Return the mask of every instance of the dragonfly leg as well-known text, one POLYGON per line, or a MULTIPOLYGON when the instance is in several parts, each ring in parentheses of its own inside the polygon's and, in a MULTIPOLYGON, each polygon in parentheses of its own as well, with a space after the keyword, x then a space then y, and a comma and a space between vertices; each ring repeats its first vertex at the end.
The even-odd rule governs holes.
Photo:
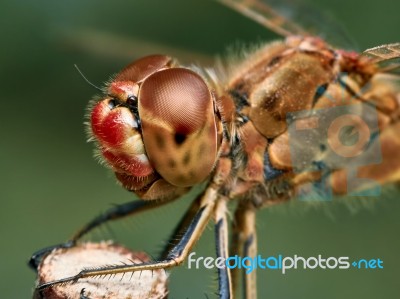
POLYGON ((168 239, 168 241, 164 247, 160 255, 159 254, 159 259, 165 259, 168 255, 169 253, 178 243, 180 241, 179 236, 182 236, 189 226, 192 220, 195 216, 198 211, 199 211, 201 202, 201 197, 199 197, 195 200, 194 200, 182 217, 178 224, 177 224, 175 228, 168 239))
MULTIPOLYGON (((227 203, 225 198, 220 198, 217 202, 214 212, 215 226, 215 234, 216 244, 217 258, 222 258, 225 260, 229 257, 228 246, 228 235, 227 212, 227 203)), ((226 267, 222 268, 218 268, 219 294, 220 298, 223 299, 234 298, 231 273, 230 268, 226 267)))
POLYGON ((74 246, 78 240, 93 229, 108 221, 112 220, 116 220, 124 217, 129 216, 136 214, 158 207, 163 204, 171 202, 173 200, 163 201, 152 201, 136 200, 123 204, 114 206, 98 216, 93 219, 84 226, 76 233, 73 236, 70 240, 64 243, 59 244, 47 247, 37 251, 31 257, 28 264, 32 268, 36 270, 44 256, 51 252, 52 250, 60 248, 69 248, 74 246))
MULTIPOLYGON (((239 204, 236 210, 233 225, 233 237, 231 251, 233 256, 237 255, 240 257, 248 257, 253 260, 257 254, 257 240, 255 224, 255 217, 256 210, 250 202, 242 201, 239 204)), ((244 291, 243 298, 249 299, 253 299, 257 298, 257 290, 256 271, 254 267, 250 273, 243 273, 243 279, 244 291)), ((232 272, 234 289, 237 289, 238 284, 239 272, 238 268, 234 268, 232 272)), ((243 272, 247 272, 247 269, 243 269, 243 272)))
POLYGON ((141 271, 149 270, 164 269, 176 266, 182 263, 186 258, 194 245, 203 232, 213 212, 217 195, 217 190, 211 186, 201 196, 200 207, 186 231, 178 243, 174 246, 165 259, 158 261, 154 261, 137 264, 126 265, 106 266, 94 269, 84 269, 76 275, 62 279, 48 282, 38 286, 37 290, 41 291, 49 287, 60 284, 77 282, 80 279, 90 277, 111 275, 121 273, 141 271))

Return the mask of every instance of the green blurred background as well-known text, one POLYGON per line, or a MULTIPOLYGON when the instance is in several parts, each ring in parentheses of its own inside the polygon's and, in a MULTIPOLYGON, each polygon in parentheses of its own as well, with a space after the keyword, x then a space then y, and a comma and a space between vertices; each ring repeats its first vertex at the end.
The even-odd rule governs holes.
MULTIPOLYGON (((1 200, 0 217, 0 298, 30 298, 36 275, 25 265, 30 255, 36 249, 65 240, 82 224, 112 204, 126 202, 133 196, 117 186, 112 174, 97 163, 92 157, 92 144, 87 144, 83 126, 86 103, 97 92, 85 83, 73 67, 75 62, 94 83, 99 85, 137 56, 163 51, 174 53, 168 47, 181 48, 211 56, 223 54, 228 46, 240 42, 269 41, 276 36, 249 20, 212 1, 110 1, 100 0, 76 1, 23 1, 1 0, 0 5, 0 77, 1 90, 0 129, 1 200)), ((355 258, 380 258, 384 260, 384 270, 312 271, 292 271, 285 275, 272 271, 259 272, 259 298, 364 298, 400 298, 399 274, 400 226, 398 194, 389 188, 383 196, 368 201, 362 206, 355 200, 349 200, 354 209, 343 203, 329 203, 324 208, 308 209, 299 203, 261 211, 258 218, 259 244, 261 254, 265 256, 278 254, 312 256, 320 254, 332 256, 346 255, 355 258)), ((400 41, 400 2, 389 0, 341 0, 333 2, 326 0, 315 1, 314 6, 327 11, 346 27, 361 49, 392 42, 400 41)), ((191 199, 185 199, 156 211, 112 225, 115 236, 102 232, 98 238, 114 238, 135 249, 156 253, 191 199)), ((172 271, 170 287, 172 298, 213 298, 217 284, 214 270, 187 270, 184 266, 172 271)), ((211 225, 195 249, 198 255, 214 256, 213 231, 211 225)))

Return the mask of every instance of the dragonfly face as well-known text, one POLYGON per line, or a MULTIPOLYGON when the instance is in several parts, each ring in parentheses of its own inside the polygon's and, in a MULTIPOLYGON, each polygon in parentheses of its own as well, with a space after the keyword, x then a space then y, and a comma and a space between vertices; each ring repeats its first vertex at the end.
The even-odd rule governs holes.
MULTIPOLYGON (((42 284, 38 289, 44 289, 69 280, 74 282, 83 277, 174 267, 183 262, 212 217, 216 223, 217 256, 223 258, 234 254, 256 256, 255 213, 257 209, 289 200, 304 192, 304 187, 322 180, 329 183, 333 194, 345 194, 351 187, 355 190, 368 188, 364 180, 349 180, 349 175, 342 168, 364 166, 359 172, 360 176, 382 183, 399 181, 400 163, 394 153, 400 149, 400 135, 395 133, 400 129, 399 114, 400 90, 391 78, 384 76, 399 69, 399 65, 390 61, 400 57, 400 44, 394 44, 368 50, 360 54, 337 49, 317 37, 310 36, 306 30, 281 17, 261 1, 222 1, 229 6, 258 21, 265 20, 264 25, 286 37, 283 41, 268 44, 250 54, 236 65, 213 70, 184 66, 167 56, 159 55, 147 56, 132 63, 115 76, 101 99, 90 105, 90 130, 104 159, 124 187, 136 193, 144 201, 114 209, 95 219, 79 231, 68 244, 73 244, 90 230, 108 220, 140 212, 175 199, 198 183, 206 183, 206 189, 193 203, 174 231, 180 238, 169 245, 157 262, 85 270, 71 278, 42 284), (228 252, 228 222, 226 213, 228 200, 238 200, 233 225, 232 246, 228 252), (341 140, 338 136, 347 135, 341 129, 349 126, 359 130, 362 141, 368 139, 368 145, 341 140), (383 150, 379 154, 384 162, 371 165, 365 162, 374 161, 379 145, 377 135, 383 150), (375 116, 372 120, 370 106, 376 107, 375 116), (356 117, 344 117, 352 112, 356 117), (345 110, 354 106, 359 110, 345 110)), ((227 269, 219 271, 220 298, 233 298, 238 274, 227 269)), ((245 277, 245 298, 256 298, 256 277, 254 271, 245 277)))
POLYGON ((100 152, 115 173, 118 179, 126 189, 136 192, 143 199, 167 198, 177 194, 186 187, 202 182, 209 176, 216 162, 217 154, 221 139, 220 133, 221 121, 215 115, 215 98, 202 77, 190 70, 176 66, 173 60, 167 56, 155 55, 135 61, 118 74, 108 87, 106 97, 94 105, 91 114, 91 129, 95 138, 98 142, 100 152))

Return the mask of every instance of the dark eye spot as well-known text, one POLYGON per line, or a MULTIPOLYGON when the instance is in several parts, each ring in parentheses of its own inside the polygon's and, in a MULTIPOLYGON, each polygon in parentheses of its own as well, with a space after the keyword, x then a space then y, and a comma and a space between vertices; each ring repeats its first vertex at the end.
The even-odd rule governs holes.
POLYGON ((186 179, 184 175, 181 174, 176 177, 177 181, 183 182, 184 180, 185 182, 185 178, 186 179))
POLYGON ((176 163, 173 159, 169 159, 171 160, 168 160, 168 166, 171 168, 175 168, 176 167, 176 163))
POLYGON ((136 115, 138 113, 137 102, 137 97, 135 96, 131 96, 127 98, 126 103, 126 104, 131 111, 136 115))
POLYGON ((155 134, 155 139, 157 146, 161 149, 163 149, 165 146, 165 141, 163 137, 164 136, 158 135, 160 134, 155 134))
POLYGON ((129 96, 127 99, 126 103, 128 104, 126 105, 132 106, 136 106, 137 104, 137 97, 135 96, 129 96))
POLYGON ((179 133, 175 133, 174 139, 175 139, 176 144, 180 145, 185 141, 187 136, 185 134, 179 133))
POLYGON ((191 155, 190 157, 190 151, 189 151, 185 153, 183 160, 183 165, 187 166, 186 165, 190 162, 191 155))
POLYGON ((199 147, 197 153, 197 157, 200 158, 207 153, 205 153, 205 152, 207 148, 207 145, 204 143, 202 143, 199 147))

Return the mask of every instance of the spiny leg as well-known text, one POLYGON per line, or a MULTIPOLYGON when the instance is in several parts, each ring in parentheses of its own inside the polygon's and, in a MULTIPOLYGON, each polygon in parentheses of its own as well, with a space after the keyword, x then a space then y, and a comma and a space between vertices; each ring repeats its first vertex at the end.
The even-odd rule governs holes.
POLYGON ((55 249, 62 248, 69 248, 74 246, 78 240, 93 229, 108 221, 112 220, 116 220, 124 217, 129 216, 143 212, 160 206, 167 203, 171 202, 173 200, 168 200, 160 201, 162 200, 153 201, 138 200, 130 202, 123 204, 114 206, 103 213, 96 217, 84 226, 76 233, 72 237, 69 241, 59 244, 47 247, 40 250, 34 253, 30 259, 29 263, 30 267, 36 270, 44 256, 50 252, 55 249))
POLYGON ((189 226, 192 220, 195 216, 198 211, 199 211, 201 202, 201 197, 199 197, 195 200, 194 200, 190 206, 184 214, 179 223, 178 223, 168 239, 168 242, 167 242, 159 256, 159 259, 165 259, 168 255, 168 254, 177 244, 180 240, 181 235, 182 236, 189 226))
MULTIPOLYGON (((256 211, 252 203, 245 201, 240 201, 236 209, 233 226, 233 237, 231 251, 233 255, 237 255, 240 257, 250 257, 252 260, 257 254, 257 239, 255 227, 255 213, 256 211)), ((244 276, 243 280, 244 284, 244 293, 243 298, 249 299, 253 299, 257 298, 257 291, 256 270, 254 269, 249 273, 242 273, 244 276)), ((237 290, 238 282, 239 270, 235 267, 232 272, 234 290, 237 290)), ((242 270, 246 272, 246 269, 242 270)))
MULTIPOLYGON (((245 256, 249 256, 253 261, 257 254, 257 237, 255 227, 255 218, 256 220, 255 209, 251 208, 247 210, 244 218, 245 220, 245 234, 247 237, 245 242, 244 247, 245 256)), ((250 273, 245 275, 245 289, 246 299, 257 299, 257 280, 256 271, 254 268, 250 273)))
MULTIPOLYGON (((225 260, 229 257, 228 248, 228 233, 227 216, 226 218, 227 210, 227 204, 225 198, 219 198, 216 205, 214 212, 215 224, 215 232, 216 244, 217 258, 221 257, 225 260)), ((229 267, 225 267, 223 268, 218 268, 219 292, 220 299, 226 299, 234 297, 232 286, 231 272, 229 267)))
MULTIPOLYGON (((226 212, 226 198, 220 198, 217 202, 214 212, 215 229, 216 245, 217 257, 228 258, 228 232, 226 212)), ((184 234, 185 231, 196 214, 199 209, 201 202, 201 197, 192 202, 192 203, 183 216, 171 235, 167 244, 160 255, 162 259, 168 256, 169 251, 179 242, 179 237, 184 234)), ((218 269, 219 289, 219 294, 220 298, 233 298, 231 271, 230 269, 218 269)))
POLYGON ((113 275, 121 273, 160 269, 164 269, 179 265, 183 262, 194 245, 203 232, 213 212, 217 195, 217 191, 214 187, 210 186, 201 197, 199 210, 196 214, 191 223, 177 245, 172 249, 164 260, 130 265, 105 266, 105 267, 94 269, 85 269, 74 276, 42 284, 37 287, 39 291, 58 284, 71 283, 78 281, 80 279, 89 277, 113 275))
POLYGON ((71 239, 72 242, 75 242, 81 238, 89 232, 95 228, 109 221, 113 220, 117 220, 124 217, 130 216, 141 213, 145 211, 153 209, 165 204, 169 203, 176 199, 176 198, 170 200, 148 200, 150 201, 142 200, 138 200, 115 206, 109 209, 105 212, 96 217, 84 226, 73 235, 71 239))
MULTIPOLYGON (((241 207, 243 205, 240 201, 235 212, 234 219, 232 223, 232 238, 230 252, 232 256, 236 256, 243 257, 244 255, 244 239, 242 226, 243 224, 243 215, 241 212, 241 207)), ((240 270, 237 266, 231 270, 233 288, 236 295, 237 295, 239 284, 239 280, 240 270)))

